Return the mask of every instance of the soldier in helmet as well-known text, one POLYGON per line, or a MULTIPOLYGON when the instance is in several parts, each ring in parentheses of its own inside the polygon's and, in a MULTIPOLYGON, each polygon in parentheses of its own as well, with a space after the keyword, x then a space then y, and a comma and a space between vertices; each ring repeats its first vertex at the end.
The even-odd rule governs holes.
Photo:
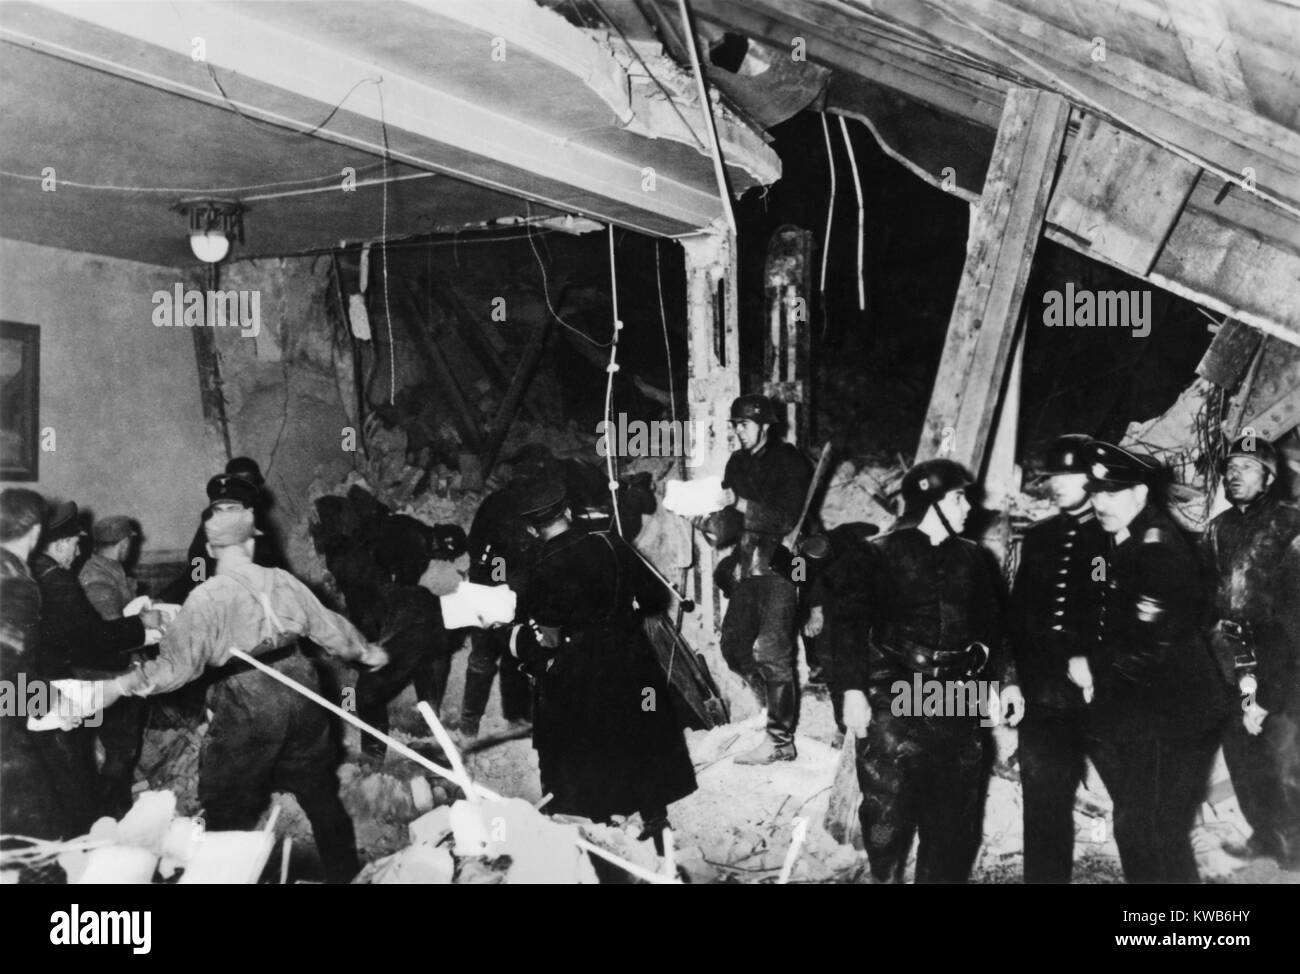
POLYGON ((1095 442, 1089 448, 1089 490, 1100 525, 1112 537, 1101 587, 1094 641, 1085 661, 1072 661, 1070 674, 1089 703, 1093 758, 1113 802, 1114 831, 1126 880, 1131 883, 1197 883, 1199 878, 1189 833, 1203 795, 1222 717, 1222 693, 1203 634, 1200 579, 1195 550, 1152 496, 1162 472, 1154 460, 1107 443, 1095 442))
POLYGON ((787 573, 780 570, 779 559, 783 538, 797 525, 811 478, 809 463, 791 444, 770 437, 777 418, 773 404, 762 395, 743 395, 731 403, 730 420, 740 445, 727 462, 723 483, 735 500, 712 524, 729 525, 740 537, 728 537, 724 527, 714 539, 720 547, 738 541, 731 560, 735 576, 721 635, 721 651, 729 666, 749 683, 767 707, 767 736, 762 744, 736 758, 738 764, 765 764, 796 759, 794 739, 798 700, 795 669, 797 589, 787 573))
POLYGON ((1069 677, 1070 660, 1084 655, 1095 609, 1097 588, 1092 576, 1108 547, 1108 538, 1096 519, 1086 490, 1090 436, 1071 434, 1056 438, 1048 447, 1043 473, 1057 513, 1030 526, 1025 532, 1012 597, 1012 640, 1018 675, 1030 708, 1019 729, 1019 761, 1024 800, 1024 876, 1027 883, 1068 883, 1071 877, 1074 845, 1074 797, 1084 773, 1087 748, 1087 709, 1080 689, 1069 677))
POLYGON ((1294 690, 1297 649, 1300 644, 1300 624, 1295 617, 1298 594, 1293 580, 1287 588, 1288 564, 1300 558, 1300 511, 1279 501, 1275 489, 1278 470, 1278 455, 1269 441, 1247 433, 1232 443, 1223 468, 1224 493, 1231 506, 1212 520, 1201 542, 1202 559, 1213 582, 1216 618, 1209 639, 1226 684, 1230 714, 1224 727, 1222 746, 1239 804, 1253 831, 1247 842, 1224 849, 1243 858, 1272 857, 1286 868, 1300 868, 1300 806, 1297 725, 1300 703, 1294 690))
POLYGON ((893 531, 871 540, 864 578, 869 591, 866 645, 838 648, 832 690, 843 695, 844 722, 857 736, 857 771, 863 794, 860 816, 872 877, 877 883, 899 880, 915 835, 919 834, 916 882, 965 882, 980 844, 987 747, 988 692, 997 694, 997 708, 1014 727, 1024 714, 1024 699, 1015 684, 1015 664, 1005 645, 997 570, 986 550, 959 536, 971 508, 965 490, 972 482, 965 469, 951 460, 935 459, 916 464, 903 479, 904 515, 893 531), (944 707, 915 710, 911 705, 916 684, 925 684, 927 699, 936 685, 944 707))

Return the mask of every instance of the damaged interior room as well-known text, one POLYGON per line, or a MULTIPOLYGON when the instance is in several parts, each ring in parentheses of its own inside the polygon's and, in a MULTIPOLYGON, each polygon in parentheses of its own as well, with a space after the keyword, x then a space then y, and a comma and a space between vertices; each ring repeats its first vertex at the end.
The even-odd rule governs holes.
POLYGON ((0 1, 0 878, 11 884, 1286 884, 1300 881, 1300 2, 1289 0, 345 0, 314 2, 0 1))

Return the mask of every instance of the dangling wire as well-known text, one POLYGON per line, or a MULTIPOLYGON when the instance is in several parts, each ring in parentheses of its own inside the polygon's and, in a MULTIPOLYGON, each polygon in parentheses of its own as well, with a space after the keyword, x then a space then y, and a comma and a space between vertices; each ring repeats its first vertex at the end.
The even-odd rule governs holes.
MULTIPOLYGON (((610 342, 610 360, 607 366, 607 386, 605 400, 605 431, 610 430, 612 421, 612 398, 614 375, 618 370, 617 355, 619 336, 623 326, 619 316, 617 283, 615 261, 614 227, 611 223, 608 227, 609 240, 610 282, 613 317, 613 332, 610 342)), ((611 446, 606 452, 608 483, 611 498, 613 517, 618 536, 623 538, 623 529, 617 496, 618 484, 614 461, 614 450, 611 446)))
POLYGON ((837 178, 829 126, 825 112, 820 115, 826 147, 830 181, 830 193, 828 206, 819 287, 821 305, 823 314, 823 324, 822 337, 825 338, 829 327, 829 313, 826 301, 826 283, 833 216, 837 193, 837 178))
POLYGON ((383 172, 381 232, 381 256, 385 317, 388 335, 390 375, 390 391, 389 402, 390 406, 395 404, 396 369, 395 362, 395 346, 389 298, 388 242, 387 237, 388 197, 388 183, 389 145, 382 87, 382 81, 377 86, 381 110, 381 129, 385 151, 383 172))
POLYGON ((670 415, 674 435, 679 437, 679 442, 685 449, 685 440, 684 433, 678 428, 675 401, 675 389, 673 371, 673 364, 663 294, 660 261, 660 241, 656 238, 655 243, 656 271, 656 280, 660 315, 667 363, 668 377, 670 415))
POLYGON ((857 261, 859 311, 865 311, 865 286, 863 272, 865 228, 864 222, 865 218, 862 188, 856 160, 845 117, 840 114, 839 121, 844 141, 847 148, 854 180, 858 206, 858 238, 857 261))

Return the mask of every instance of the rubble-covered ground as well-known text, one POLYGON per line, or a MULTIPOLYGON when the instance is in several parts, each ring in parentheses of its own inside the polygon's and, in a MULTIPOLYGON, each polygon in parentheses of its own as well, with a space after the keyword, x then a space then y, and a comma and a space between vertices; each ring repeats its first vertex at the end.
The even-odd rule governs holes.
MULTIPOLYGON (((829 702, 822 693, 805 692, 802 703, 798 761, 765 767, 736 766, 731 758, 758 743, 763 732, 762 716, 710 730, 686 732, 698 779, 698 791, 670 807, 676 863, 691 882, 776 882, 796 833, 805 835, 790 875, 790 882, 862 882, 865 878, 865 854, 830 837, 823 823, 839 758, 829 702)), ((360 755, 358 731, 345 737, 347 758, 338 770, 343 801, 353 819, 363 862, 376 863, 411 846, 408 825, 436 806, 449 804, 461 793, 405 757, 389 754, 382 765, 360 755)), ((996 732, 999 759, 986 802, 983 843, 971 879, 978 883, 1016 883, 1022 879, 1022 808, 1014 758, 1015 732, 996 732)), ((1220 850, 1221 842, 1248 834, 1220 764, 1194 840, 1203 877, 1207 882, 1254 883, 1300 882, 1300 874, 1282 872, 1269 859, 1245 865, 1220 850)), ((1110 802, 1092 772, 1076 802, 1076 883, 1118 883, 1123 878, 1109 822, 1110 802)), ((149 730, 142 767, 149 775, 137 787, 169 787, 178 794, 178 814, 196 814, 197 730, 149 730)), ((535 804, 541 798, 535 754, 527 738, 507 741, 465 757, 471 778, 499 793, 535 804)), ((612 826, 581 825, 580 832, 591 841, 655 872, 662 868, 650 843, 636 841, 641 824, 636 816, 612 826)), ((317 879, 308 823, 291 795, 274 796, 282 811, 276 824, 277 842, 287 836, 294 838, 294 879, 317 879)), ((394 736, 432 754, 433 740, 415 710, 410 690, 393 703, 394 736)), ((452 679, 440 714, 445 724, 455 726, 467 654, 461 650, 454 661, 452 679)), ((495 688, 481 729, 484 739, 507 735, 495 688)), ((367 875, 380 881, 403 881, 399 871, 371 869, 367 875)))

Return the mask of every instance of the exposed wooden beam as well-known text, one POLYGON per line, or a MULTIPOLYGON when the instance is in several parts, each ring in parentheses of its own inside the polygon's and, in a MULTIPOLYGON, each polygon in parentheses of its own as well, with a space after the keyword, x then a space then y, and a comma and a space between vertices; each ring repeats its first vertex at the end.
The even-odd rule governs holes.
POLYGON ((1021 311, 1023 297, 1061 151, 1070 107, 1060 95, 1028 89, 1012 88, 1008 96, 981 199, 973 208, 965 263, 916 457, 918 461, 941 455, 951 456, 978 474, 992 430, 1021 311))

